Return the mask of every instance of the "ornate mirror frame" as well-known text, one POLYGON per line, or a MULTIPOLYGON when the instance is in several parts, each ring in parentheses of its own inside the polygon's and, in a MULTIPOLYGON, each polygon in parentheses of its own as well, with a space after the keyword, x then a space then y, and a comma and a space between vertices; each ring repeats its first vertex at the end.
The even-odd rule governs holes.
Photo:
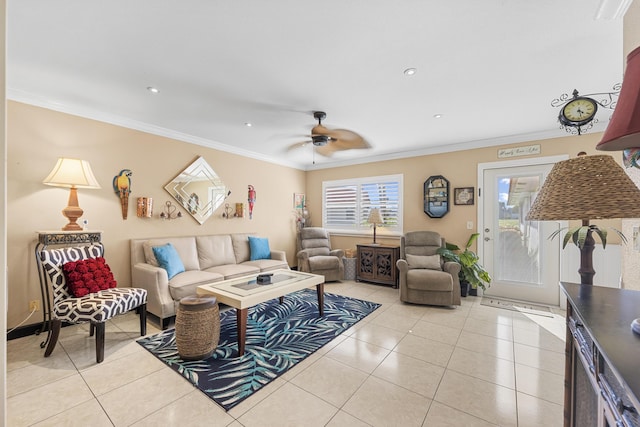
POLYGON ((449 181, 441 175, 437 175, 435 176, 430 176, 424 183, 424 211, 430 218, 441 218, 449 212, 449 181))
POLYGON ((198 157, 195 161, 188 166, 167 184, 163 188, 175 199, 179 206, 183 207, 195 220, 202 224, 222 205, 229 192, 225 184, 210 166, 203 157, 198 157))

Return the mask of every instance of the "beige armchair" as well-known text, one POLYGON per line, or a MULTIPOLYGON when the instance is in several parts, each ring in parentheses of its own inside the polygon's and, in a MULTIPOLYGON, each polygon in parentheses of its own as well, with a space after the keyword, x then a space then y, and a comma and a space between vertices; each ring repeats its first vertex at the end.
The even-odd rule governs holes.
POLYGON ((397 261, 399 276, 400 300, 411 303, 448 306, 461 304, 461 298, 459 278, 458 274, 461 267, 457 262, 446 262, 435 252, 441 247, 445 247, 445 241, 437 232, 425 231, 407 232, 401 239, 400 254, 401 259, 397 261))
POLYGON ((302 228, 298 236, 298 249, 297 258, 298 262, 297 266, 299 271, 312 273, 325 276, 325 282, 342 280, 344 277, 344 266, 342 258, 344 257, 344 251, 341 249, 332 250, 330 244, 330 233, 323 228, 315 227, 302 228))

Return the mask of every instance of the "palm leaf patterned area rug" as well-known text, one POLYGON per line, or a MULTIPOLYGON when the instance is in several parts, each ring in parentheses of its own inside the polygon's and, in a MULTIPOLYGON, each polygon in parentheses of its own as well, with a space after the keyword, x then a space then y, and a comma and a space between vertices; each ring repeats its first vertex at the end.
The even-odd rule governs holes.
POLYGON ((166 364, 193 384, 227 411, 300 362, 378 308, 380 304, 327 293, 324 297, 324 315, 319 318, 316 290, 305 289, 285 296, 283 305, 274 299, 250 308, 248 314, 245 353, 242 357, 237 358, 237 334, 235 309, 221 312, 221 323, 220 340, 217 348, 211 357, 203 360, 183 361, 177 352, 174 328, 136 341, 166 364))

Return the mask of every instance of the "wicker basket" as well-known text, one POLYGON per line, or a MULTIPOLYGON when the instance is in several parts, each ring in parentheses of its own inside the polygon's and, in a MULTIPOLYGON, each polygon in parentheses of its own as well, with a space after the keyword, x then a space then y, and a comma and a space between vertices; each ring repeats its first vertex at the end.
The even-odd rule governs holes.
POLYGON ((208 358, 212 355, 216 348, 219 341, 220 331, 220 321, 219 308, 215 297, 186 297, 181 299, 176 316, 175 327, 176 344, 180 357, 184 360, 195 360, 208 358))

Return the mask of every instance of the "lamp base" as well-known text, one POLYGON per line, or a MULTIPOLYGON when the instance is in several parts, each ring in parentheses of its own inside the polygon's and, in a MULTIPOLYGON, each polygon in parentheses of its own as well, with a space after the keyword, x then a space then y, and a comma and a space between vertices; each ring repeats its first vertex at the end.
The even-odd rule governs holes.
POLYGON ((64 231, 79 231, 83 229, 78 223, 77 225, 77 219, 83 215, 83 210, 78 206, 77 191, 75 187, 70 188, 70 193, 68 202, 68 206, 62 210, 62 214, 70 221, 66 226, 61 229, 64 231))

